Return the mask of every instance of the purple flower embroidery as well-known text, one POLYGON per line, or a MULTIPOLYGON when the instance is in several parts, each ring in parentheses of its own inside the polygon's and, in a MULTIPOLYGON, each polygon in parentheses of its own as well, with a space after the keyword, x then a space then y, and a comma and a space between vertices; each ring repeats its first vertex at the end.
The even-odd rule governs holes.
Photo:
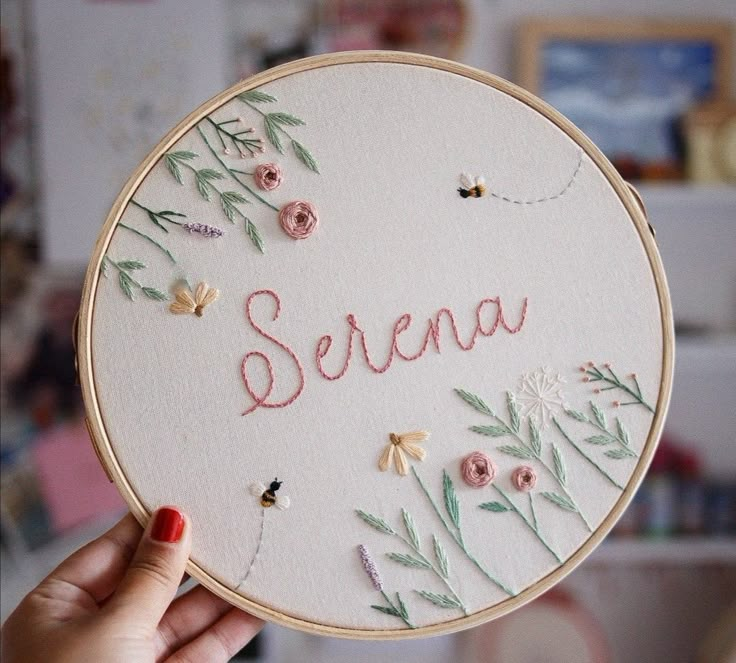
POLYGON ((361 544, 358 549, 362 564, 374 587, 378 591, 383 591, 383 585, 377 569, 371 556, 365 546, 361 544))
POLYGON ((185 223, 182 227, 191 233, 196 233, 209 238, 214 238, 221 237, 225 232, 219 228, 207 224, 197 223, 185 223))

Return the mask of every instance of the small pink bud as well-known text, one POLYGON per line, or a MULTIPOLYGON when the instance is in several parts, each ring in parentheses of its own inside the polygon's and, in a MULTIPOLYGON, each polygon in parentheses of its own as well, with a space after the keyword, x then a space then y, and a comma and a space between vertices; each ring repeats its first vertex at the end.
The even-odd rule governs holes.
POLYGON ((598 394, 600 393, 600 389, 599 388, 595 388, 593 391, 593 393, 598 394))
POLYGON ((587 376, 586 376, 582 378, 582 380, 583 382, 588 383, 590 380, 591 379, 587 376))
POLYGON ((229 155, 231 154, 231 150, 229 148, 225 148, 224 147, 223 152, 225 155, 229 155))
POLYGON ((631 373, 629 377, 635 380, 636 380, 638 376, 637 375, 636 373, 631 373))
POLYGON ((521 466, 516 468, 512 474, 512 483, 517 490, 524 492, 529 492, 534 488, 537 478, 533 469, 528 466, 521 466))
POLYGON ((614 407, 619 408, 621 405, 620 401, 616 400, 612 403, 614 407))
POLYGON ((595 367, 595 363, 592 361, 588 361, 587 363, 588 367, 592 367, 591 368, 595 367))
POLYGON ((605 368, 610 369, 612 365, 611 366, 611 362, 606 362, 604 365, 605 368))

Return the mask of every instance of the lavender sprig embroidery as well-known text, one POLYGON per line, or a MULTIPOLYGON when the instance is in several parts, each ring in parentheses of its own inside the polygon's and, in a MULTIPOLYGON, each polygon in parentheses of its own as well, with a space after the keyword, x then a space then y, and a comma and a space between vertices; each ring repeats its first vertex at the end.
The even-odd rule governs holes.
POLYGON ((204 200, 210 201, 214 193, 219 199, 221 208, 227 219, 234 224, 238 216, 244 221, 246 233, 259 251, 263 254, 264 250, 263 241, 255 225, 236 205, 251 202, 239 193, 234 191, 224 191, 217 187, 214 182, 225 178, 223 172, 210 168, 195 169, 189 162, 197 158, 198 154, 188 151, 175 151, 164 154, 164 163, 166 167, 179 184, 183 184, 183 169, 191 171, 194 177, 197 189, 204 200))
POLYGON ((391 560, 409 568, 431 570, 447 588, 449 595, 415 590, 420 596, 441 607, 448 608, 456 608, 462 611, 464 615, 468 614, 466 607, 449 580, 449 562, 445 550, 437 537, 433 535, 433 543, 436 565, 422 551, 421 540, 414 519, 408 511, 402 508, 402 519, 408 536, 404 536, 392 528, 386 521, 379 517, 357 508, 356 514, 368 525, 379 532, 393 536, 403 542, 412 552, 408 554, 391 552, 386 555, 391 560), (441 605, 427 595, 443 597, 441 605))
POLYGON ((194 222, 196 223, 187 223, 182 226, 183 228, 191 233, 195 233, 210 238, 217 238, 223 236, 224 232, 223 230, 217 227, 206 224, 194 222))
POLYGON ((361 544, 358 549, 362 564, 374 587, 378 591, 383 591, 383 584, 376 566, 366 547, 361 544))
POLYGON ((396 596, 396 602, 394 603, 384 590, 383 583, 375 563, 372 557, 365 546, 361 544, 358 548, 361 563, 373 586, 382 596, 388 605, 371 605, 372 608, 382 613, 400 618, 405 623, 408 628, 412 629, 416 628, 410 620, 407 608, 397 591, 396 596))

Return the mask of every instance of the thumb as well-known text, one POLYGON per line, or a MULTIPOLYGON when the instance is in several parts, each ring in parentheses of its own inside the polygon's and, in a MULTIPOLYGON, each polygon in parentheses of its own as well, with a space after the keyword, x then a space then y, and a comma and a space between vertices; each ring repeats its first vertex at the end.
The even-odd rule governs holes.
POLYGON ((157 510, 149 522, 128 569, 115 592, 103 609, 126 624, 143 628, 153 633, 174 597, 184 573, 191 545, 191 527, 183 513, 175 507, 166 506, 157 510))

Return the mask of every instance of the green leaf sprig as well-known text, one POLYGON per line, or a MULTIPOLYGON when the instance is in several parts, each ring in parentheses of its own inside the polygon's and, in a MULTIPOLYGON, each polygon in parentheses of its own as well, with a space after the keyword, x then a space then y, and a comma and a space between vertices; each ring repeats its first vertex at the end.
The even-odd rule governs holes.
POLYGON ((286 127, 298 127, 306 124, 303 120, 289 113, 283 112, 264 112, 258 104, 273 103, 278 100, 271 95, 258 90, 251 90, 238 95, 238 99, 263 117, 265 134, 267 139, 279 153, 283 154, 285 149, 282 137, 289 141, 296 157, 312 172, 319 173, 319 169, 317 161, 309 150, 292 136, 286 127))

